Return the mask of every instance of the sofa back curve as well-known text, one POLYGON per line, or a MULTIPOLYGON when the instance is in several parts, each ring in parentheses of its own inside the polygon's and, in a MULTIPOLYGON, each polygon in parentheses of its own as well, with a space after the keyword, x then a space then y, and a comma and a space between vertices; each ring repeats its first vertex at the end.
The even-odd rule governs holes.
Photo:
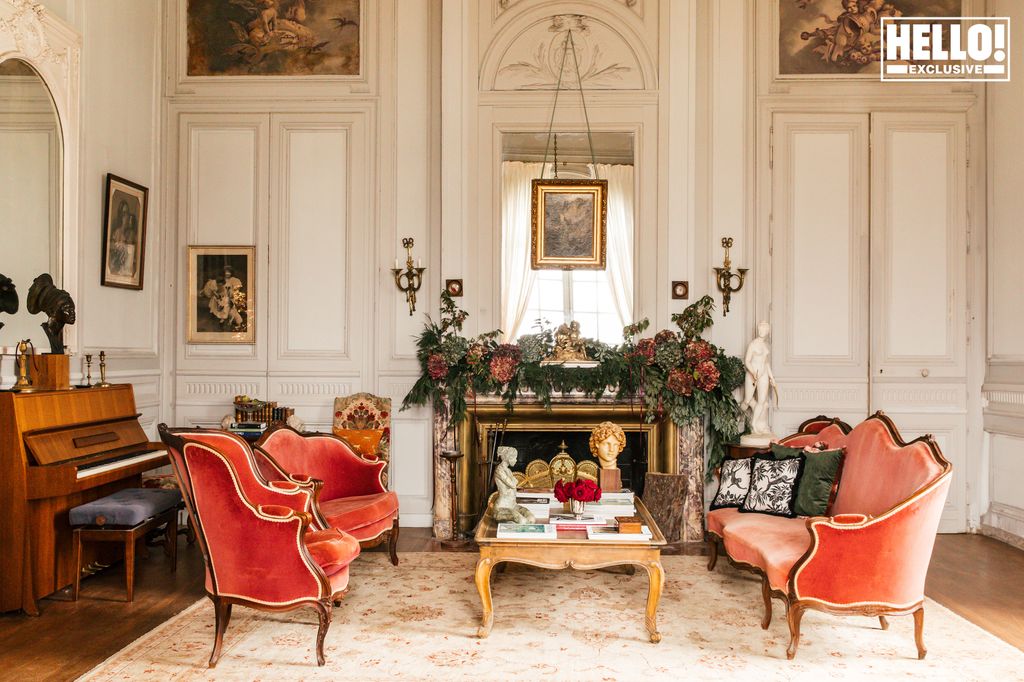
POLYGON ((879 412, 856 426, 845 438, 846 452, 839 486, 832 510, 833 515, 853 513, 877 516, 911 497, 914 493, 935 480, 951 467, 942 456, 931 437, 917 439, 908 443, 904 442, 892 421, 879 412))

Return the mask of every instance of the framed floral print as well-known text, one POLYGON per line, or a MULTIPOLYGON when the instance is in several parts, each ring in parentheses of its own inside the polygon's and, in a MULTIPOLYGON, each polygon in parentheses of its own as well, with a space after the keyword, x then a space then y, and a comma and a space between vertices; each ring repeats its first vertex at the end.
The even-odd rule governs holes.
POLYGON ((137 290, 143 290, 144 276, 148 188, 109 173, 106 177, 104 207, 101 285, 137 290))
POLYGON ((188 246, 189 275, 188 280, 188 343, 201 344, 251 344, 255 342, 255 246, 188 246))
POLYGON ((606 266, 607 181, 592 179, 534 179, 532 185, 531 269, 594 269, 603 270, 606 266))

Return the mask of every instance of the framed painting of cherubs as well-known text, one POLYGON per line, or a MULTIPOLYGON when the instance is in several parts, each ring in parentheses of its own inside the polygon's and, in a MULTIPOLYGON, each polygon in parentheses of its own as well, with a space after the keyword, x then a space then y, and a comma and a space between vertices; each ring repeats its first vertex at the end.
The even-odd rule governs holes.
POLYGON ((248 344, 255 343, 254 315, 255 311, 255 265, 255 246, 188 246, 188 343, 199 344, 211 343, 248 344))
POLYGON ((186 11, 187 51, 187 75, 191 77, 220 76, 359 76, 361 72, 361 0, 188 0, 186 11))
POLYGON ((145 254, 148 189, 138 184, 108 173, 106 177, 106 187, 104 205, 103 240, 101 276, 101 285, 105 286, 141 290, 143 286, 145 254))
POLYGON ((532 183, 531 266, 534 270, 549 269, 606 269, 607 180, 535 179, 532 183))

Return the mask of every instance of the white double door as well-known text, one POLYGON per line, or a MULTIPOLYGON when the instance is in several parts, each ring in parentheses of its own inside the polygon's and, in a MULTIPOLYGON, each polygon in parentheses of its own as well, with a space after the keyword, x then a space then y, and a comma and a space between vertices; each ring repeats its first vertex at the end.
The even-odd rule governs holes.
POLYGON ((774 368, 782 399, 773 421, 777 433, 793 432, 802 419, 822 413, 856 424, 875 410, 883 410, 895 421, 906 441, 926 433, 934 434, 955 472, 941 527, 946 533, 966 530, 965 454, 967 425, 966 385, 967 371, 967 124, 963 113, 906 113, 816 114, 775 113, 772 124, 771 311, 774 368))

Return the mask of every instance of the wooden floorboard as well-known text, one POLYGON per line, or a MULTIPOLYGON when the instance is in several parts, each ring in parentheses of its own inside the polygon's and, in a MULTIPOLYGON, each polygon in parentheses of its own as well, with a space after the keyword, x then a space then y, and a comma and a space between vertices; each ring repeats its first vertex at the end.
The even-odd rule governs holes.
MULTIPOLYGON (((138 560, 134 603, 124 603, 123 578, 120 564, 83 581, 82 596, 78 603, 70 602, 67 594, 60 593, 41 602, 42 616, 35 618, 19 614, 0 614, 0 680, 73 680, 203 596, 203 569, 199 547, 187 547, 181 538, 178 572, 172 574, 161 549, 153 548, 148 558, 138 560)), ((938 537, 925 593, 943 605, 1017 647, 1024 649, 1024 552, 987 537, 972 535, 943 535, 938 537)), ((431 538, 429 528, 402 529, 398 553, 441 551, 473 551, 473 546, 449 547, 431 538)), ((367 551, 386 551, 383 547, 367 551)))

